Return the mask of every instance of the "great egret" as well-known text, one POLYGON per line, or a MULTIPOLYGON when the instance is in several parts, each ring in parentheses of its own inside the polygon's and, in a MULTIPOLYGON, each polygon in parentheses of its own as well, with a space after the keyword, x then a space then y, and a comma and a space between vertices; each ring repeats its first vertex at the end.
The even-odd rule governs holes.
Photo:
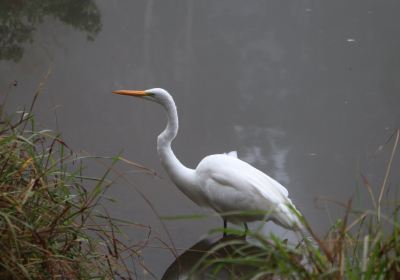
POLYGON ((196 169, 191 169, 183 165, 172 152, 171 144, 178 132, 178 116, 176 106, 172 97, 166 90, 159 88, 144 90, 117 90, 112 93, 117 94, 132 96, 155 102, 163 106, 166 111, 168 120, 165 130, 157 138, 157 150, 162 164, 171 179, 183 193, 198 205, 210 208, 222 215, 225 229, 227 221, 237 224, 243 222, 247 231, 247 222, 259 220, 270 220, 287 229, 293 229, 302 227, 298 218, 299 213, 289 198, 287 189, 270 177, 247 163, 237 158, 236 152, 221 154, 210 155, 204 158, 198 165, 196 169))

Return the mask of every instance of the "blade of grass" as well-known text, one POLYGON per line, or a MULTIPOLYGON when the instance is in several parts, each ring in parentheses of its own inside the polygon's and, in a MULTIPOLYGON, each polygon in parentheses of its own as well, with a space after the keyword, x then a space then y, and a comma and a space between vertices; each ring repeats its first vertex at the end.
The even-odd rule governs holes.
POLYGON ((395 140, 390 157, 386 170, 383 182, 381 187, 379 196, 378 201, 378 220, 380 223, 381 215, 381 203, 383 196, 386 184, 390 173, 393 160, 397 147, 400 135, 400 130, 399 128, 396 132, 396 136, 395 140))

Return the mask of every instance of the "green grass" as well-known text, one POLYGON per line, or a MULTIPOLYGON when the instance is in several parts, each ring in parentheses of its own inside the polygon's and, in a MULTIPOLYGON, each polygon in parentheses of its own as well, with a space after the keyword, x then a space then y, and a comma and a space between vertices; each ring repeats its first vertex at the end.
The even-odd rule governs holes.
POLYGON ((29 113, 24 113, 7 120, 3 115, 0 120, 0 268, 0 279, 113 279, 117 277, 135 278, 132 269, 131 260, 140 254, 117 238, 120 231, 119 226, 129 224, 111 218, 102 210, 101 203, 104 192, 111 183, 107 178, 111 167, 119 158, 117 157, 110 162, 109 167, 101 178, 85 177, 83 160, 69 149, 60 136, 50 131, 35 131, 34 117, 29 113))

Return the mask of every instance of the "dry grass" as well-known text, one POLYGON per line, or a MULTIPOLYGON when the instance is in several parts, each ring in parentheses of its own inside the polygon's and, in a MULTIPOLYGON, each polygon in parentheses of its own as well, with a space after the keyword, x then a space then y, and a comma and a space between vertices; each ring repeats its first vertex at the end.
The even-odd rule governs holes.
POLYGON ((34 131, 35 125, 32 115, 24 112, 15 120, 0 119, 0 273, 0 279, 113 279, 117 277, 124 279, 132 279, 136 278, 132 263, 140 259, 139 249, 134 246, 129 247, 116 237, 120 232, 120 226, 130 224, 109 217, 105 210, 101 211, 101 202, 104 193, 111 182, 106 178, 110 169, 119 157, 112 159, 104 175, 100 178, 85 177, 82 160, 72 152, 59 136, 49 131, 34 131))

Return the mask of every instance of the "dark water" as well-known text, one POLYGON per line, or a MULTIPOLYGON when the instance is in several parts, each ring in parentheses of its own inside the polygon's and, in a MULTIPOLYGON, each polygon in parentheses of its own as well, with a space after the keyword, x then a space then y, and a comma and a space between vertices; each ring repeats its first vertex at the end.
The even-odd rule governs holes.
MULTIPOLYGON (((335 218, 342 213, 342 209, 315 199, 321 196, 345 202, 352 194, 359 205, 371 206, 359 175, 367 176, 376 193, 382 182, 386 163, 393 142, 385 143, 400 125, 400 22, 398 1, 192 1, 118 1, 105 0, 101 1, 82 1, 84 6, 64 7, 41 1, 45 7, 31 15, 20 11, 23 7, 3 7, 0 17, 8 18, 5 9, 11 9, 13 18, 39 18, 20 30, 1 29, 8 34, 23 34, 8 42, 3 39, 0 66, 0 89, 2 93, 9 92, 8 112, 19 110, 30 101, 39 83, 49 71, 36 111, 42 128, 60 129, 71 148, 96 155, 115 155, 122 151, 125 158, 156 170, 162 178, 155 178, 128 167, 120 167, 131 184, 121 180, 107 193, 118 201, 110 206, 111 214, 152 226, 153 234, 170 244, 158 217, 145 200, 138 195, 136 188, 144 193, 158 213, 163 216, 204 213, 171 184, 159 163, 155 147, 156 137, 165 125, 165 117, 161 107, 134 99, 111 95, 111 90, 120 88, 141 89, 163 86, 175 97, 180 116, 180 132, 174 143, 175 154, 188 166, 194 167, 205 155, 237 150, 240 157, 274 177, 287 187, 294 202, 318 229, 323 230, 329 223, 329 217, 335 218)), ((213 217, 203 220, 164 221, 177 248, 189 248, 207 234, 208 230, 221 224, 220 219, 213 217)), ((173 255, 155 240, 153 246, 144 251, 144 263, 159 277, 173 260, 173 255)), ((144 233, 134 229, 127 232, 133 239, 140 238, 144 233)), ((388 187, 395 188, 396 177, 392 177, 388 187)), ((400 163, 396 160, 393 167, 398 172, 400 163)))

